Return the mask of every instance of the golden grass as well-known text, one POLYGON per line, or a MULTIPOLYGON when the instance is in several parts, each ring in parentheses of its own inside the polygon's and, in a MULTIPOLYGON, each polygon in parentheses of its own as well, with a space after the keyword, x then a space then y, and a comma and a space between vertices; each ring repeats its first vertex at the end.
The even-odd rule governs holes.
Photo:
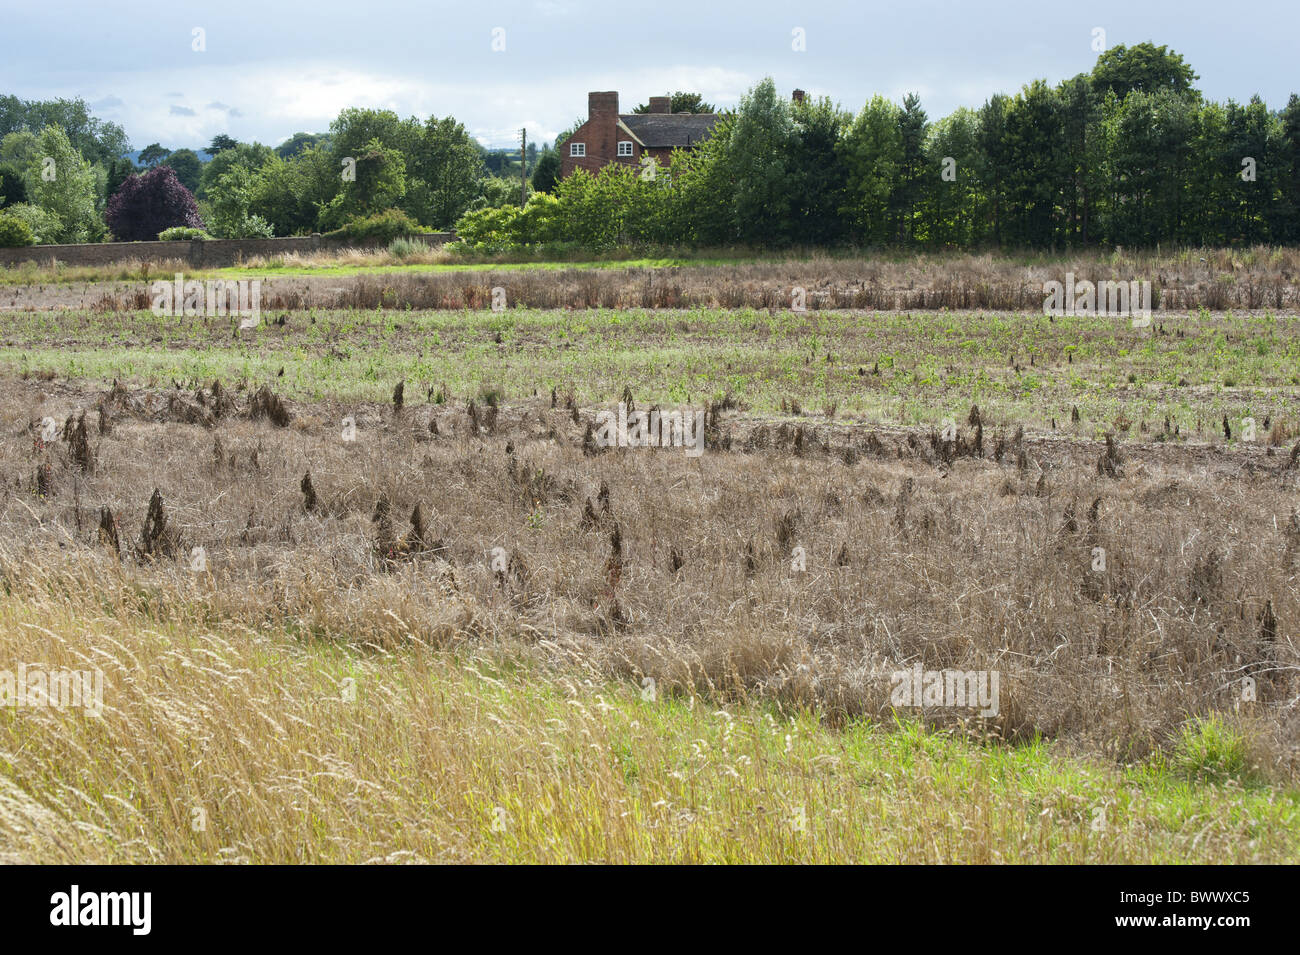
POLYGON ((504 288, 510 307, 551 308, 762 308, 785 311, 795 303, 794 288, 803 288, 802 304, 808 309, 932 310, 1042 310, 1045 282, 1066 282, 1067 271, 1079 282, 1149 281, 1154 309, 1173 311, 1203 308, 1215 311, 1295 308, 1299 304, 1294 277, 1299 271, 1294 250, 1259 250, 1256 254, 1238 255, 1221 251, 1171 257, 1145 253, 1120 258, 1095 254, 1028 260, 988 255, 910 257, 906 260, 816 254, 727 263, 705 261, 685 266, 629 265, 625 267, 402 272, 402 264, 452 265, 461 260, 439 251, 420 253, 419 259, 397 259, 384 252, 352 252, 339 256, 314 256, 294 264, 286 256, 281 267, 310 270, 385 269, 350 276, 331 274, 315 285, 268 286, 266 300, 271 308, 487 308, 494 288, 504 288), (343 294, 333 291, 343 278, 343 294))
POLYGON ((0 658, 68 668, 102 668, 106 684, 103 717, 53 708, 0 709, 0 861, 32 863, 573 862, 1207 862, 1294 861, 1297 794, 1190 785, 1158 773, 1134 773, 1049 758, 1041 745, 1001 752, 926 733, 913 724, 889 731, 858 723, 830 732, 809 712, 782 716, 758 705, 722 708, 698 698, 672 699, 605 682, 575 655, 560 672, 540 665, 536 650, 508 641, 456 655, 435 651, 409 635, 399 649, 351 648, 233 624, 182 626, 93 594, 9 600, 0 605, 0 658))

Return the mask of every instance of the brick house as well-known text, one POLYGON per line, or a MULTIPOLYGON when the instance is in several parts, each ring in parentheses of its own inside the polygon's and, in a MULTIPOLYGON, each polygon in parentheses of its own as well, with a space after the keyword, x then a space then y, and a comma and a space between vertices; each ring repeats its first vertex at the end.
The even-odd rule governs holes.
POLYGON ((589 92, 589 119, 561 146, 561 177, 567 177, 579 168, 594 173, 611 162, 640 165, 643 156, 649 155, 662 165, 668 165, 673 148, 688 148, 697 144, 708 135, 720 118, 717 114, 671 113, 671 97, 656 96, 649 99, 649 112, 642 114, 619 114, 619 92, 589 92))

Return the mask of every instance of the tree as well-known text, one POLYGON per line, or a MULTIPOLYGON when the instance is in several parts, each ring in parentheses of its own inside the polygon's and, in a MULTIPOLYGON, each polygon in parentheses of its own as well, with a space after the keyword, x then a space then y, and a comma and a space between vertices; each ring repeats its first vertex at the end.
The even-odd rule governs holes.
POLYGON ((1151 163, 1154 175, 1150 190, 1151 203, 1147 234, 1138 241, 1148 244, 1154 241, 1187 242, 1188 200, 1186 184, 1193 159, 1192 150, 1196 105, 1190 97, 1178 95, 1168 90, 1162 90, 1151 97, 1151 120, 1148 132, 1152 146, 1151 163))
POLYGON ((1061 161, 1065 178, 1062 202, 1071 241, 1089 243, 1089 227, 1092 214, 1092 196, 1095 129, 1098 117, 1098 102, 1087 74, 1079 74, 1059 84, 1058 93, 1061 105, 1064 136, 1061 161))
POLYGON ((1232 225, 1228 240, 1246 243, 1268 241, 1267 223, 1274 196, 1274 184, 1278 181, 1279 163, 1272 152, 1279 147, 1281 129, 1278 117, 1271 113, 1256 94, 1244 107, 1230 100, 1228 104, 1228 156, 1225 163, 1234 173, 1232 197, 1229 201, 1232 211, 1232 225), (1243 179, 1241 173, 1247 160, 1253 160, 1254 179, 1243 179))
POLYGON ((399 151, 404 157, 414 154, 423 135, 424 126, 414 116, 402 121, 393 111, 355 108, 343 109, 331 124, 331 146, 338 168, 344 159, 357 157, 373 141, 378 141, 382 147, 399 151))
POLYGON ((31 245, 36 241, 32 230, 26 221, 14 215, 0 212, 0 248, 22 247, 31 245))
POLYGON ((731 199, 731 219, 738 237, 743 241, 759 244, 788 240, 792 230, 792 210, 794 199, 791 186, 791 158, 797 148, 797 138, 790 104, 776 93, 774 82, 769 76, 755 86, 741 101, 722 160, 724 168, 734 183, 731 199))
POLYGON ((313 145, 291 159, 273 158, 259 169, 253 179, 249 198, 250 208, 269 222, 277 235, 304 234, 315 229, 322 210, 344 186, 332 165, 332 156, 325 150, 313 145))
POLYGON ((377 139, 372 139, 356 151, 355 157, 350 157, 355 164, 351 169, 355 178, 343 181, 342 188, 321 211, 319 225, 321 231, 329 231, 339 228, 353 219, 363 218, 390 208, 399 208, 407 190, 406 163, 402 153, 395 148, 386 146, 377 139))
POLYGON ((478 193, 469 205, 468 209, 495 208, 507 205, 519 205, 520 189, 519 182, 515 180, 492 176, 485 176, 478 181, 478 193))
POLYGON ((549 193, 553 191, 558 181, 561 169, 561 161, 559 153, 548 146, 542 151, 532 176, 531 184, 534 191, 541 193, 549 193))
POLYGON ((58 218, 35 205, 30 203, 20 203, 5 207, 4 214, 22 221, 27 226, 33 237, 36 244, 52 244, 60 241, 59 236, 63 226, 58 218))
MULTIPOLYGON (((90 168, 91 173, 94 183, 94 197, 97 223, 102 225, 102 218, 109 196, 107 190, 108 168, 102 163, 93 163, 90 168)), ((97 234, 102 238, 105 233, 100 229, 97 234)))
POLYGON ((237 164, 219 177, 210 190, 209 206, 211 213, 208 218, 210 230, 218 238, 243 238, 270 237, 275 232, 266 220, 250 210, 253 187, 254 174, 246 166, 237 164))
POLYGON ((1158 139, 1155 123, 1154 97, 1140 92, 1133 92, 1121 99, 1117 96, 1108 98, 1105 115, 1106 153, 1104 165, 1109 182, 1103 222, 1107 241, 1119 244, 1138 244, 1147 233, 1158 240, 1160 232, 1154 224, 1154 193, 1159 179, 1155 151, 1158 139))
POLYGON ((212 140, 210 145, 204 150, 210 157, 214 157, 227 150, 233 149, 239 145, 237 141, 228 135, 224 134, 217 134, 212 140))
POLYGON ((277 155, 257 171, 250 186, 249 208, 254 210, 270 224, 276 235, 284 236, 303 233, 315 227, 318 211, 307 199, 305 185, 305 169, 297 158, 284 159, 277 155))
POLYGON ((910 93, 905 96, 902 109, 897 115, 902 150, 897 181, 890 197, 891 210, 895 224, 894 229, 898 241, 910 243, 914 239, 917 217, 921 207, 926 184, 924 147, 926 138, 927 118, 917 94, 910 93))
POLYGON ((482 169, 479 147, 461 124, 451 117, 440 119, 431 116, 426 123, 408 164, 411 177, 410 188, 414 217, 422 223, 442 228, 450 227, 468 208, 478 193, 482 169))
POLYGON ((807 99, 794 105, 792 110, 795 127, 795 145, 790 164, 790 185, 794 197, 789 238, 796 242, 825 245, 837 242, 844 236, 847 224, 840 211, 844 201, 849 172, 839 145, 853 117, 838 108, 826 97, 815 102, 807 99))
POLYGON ((105 217, 108 226, 114 237, 120 241, 155 241, 163 230, 176 226, 204 228, 194 196, 180 181, 175 169, 164 165, 129 177, 114 194, 109 201, 105 217))
POLYGON ((1280 114, 1275 160, 1278 164, 1277 183, 1279 196, 1271 230, 1277 241, 1291 244, 1300 243, 1300 97, 1293 93, 1290 97, 1287 106, 1280 114))
POLYGON ((27 202, 27 193, 22 170, 16 165, 5 162, 0 162, 0 207, 20 203, 27 202))
POLYGON ((133 162, 126 156, 112 161, 107 166, 105 188, 106 196, 110 198, 128 177, 139 171, 133 162))
POLYGON ((481 163, 486 174, 500 177, 517 179, 519 175, 517 153, 516 149, 502 148, 489 150, 480 148, 481 163))
POLYGON ((24 172, 33 161, 41 156, 38 135, 34 132, 23 130, 6 134, 0 141, 0 160, 7 163, 24 172))
POLYGON ((1043 248, 1052 247, 1056 240, 1056 200, 1068 179, 1063 158, 1064 127, 1061 102, 1056 91, 1041 80, 1036 80, 1007 102, 1004 119, 1004 143, 1007 165, 1004 179, 1006 200, 1012 214, 1006 217, 1005 239, 1013 245, 1043 248))
POLYGON ((337 228, 350 218, 363 217, 390 207, 398 207, 420 221, 429 217, 430 194, 412 168, 424 137, 424 125, 413 116, 404 120, 391 110, 348 108, 341 111, 330 126, 330 149, 333 154, 336 173, 355 171, 357 181, 345 180, 329 210, 322 210, 321 229, 326 230, 337 228), (379 188, 392 199, 383 205, 374 205, 379 199, 364 180, 367 175, 372 176, 371 184, 376 185, 383 179, 388 183, 379 188), (396 161, 403 163, 399 184, 395 177, 396 161), (363 163, 370 163, 370 172, 363 170, 363 163))
POLYGON ((734 114, 723 114, 706 138, 694 148, 673 150, 667 173, 656 178, 665 181, 667 188, 660 217, 662 234, 667 242, 709 246, 736 242, 738 237, 732 212, 735 190, 735 183, 727 160, 730 153, 735 119, 734 114))
MULTIPOLYGON (((670 112, 675 113, 688 113, 701 114, 718 112, 714 106, 702 100, 701 94, 677 91, 673 93, 670 99, 670 112)), ((649 113, 650 109, 648 103, 643 103, 634 108, 631 112, 639 114, 649 113)))
POLYGON ((1155 93, 1165 89, 1179 95, 1194 94, 1192 83, 1199 78, 1190 65, 1184 62, 1183 57, 1162 45, 1158 47, 1147 41, 1132 47, 1118 45, 1105 51, 1099 56, 1092 72, 1092 83, 1097 94, 1103 97, 1109 91, 1114 91, 1121 100, 1131 92, 1155 93))
POLYGON ((312 222, 317 222, 323 209, 341 192, 345 185, 341 177, 339 167, 335 165, 332 153, 326 145, 308 148, 293 161, 294 168, 298 172, 304 210, 313 209, 312 222))
POLYGON ((924 213, 918 218, 926 224, 916 237, 932 245, 950 248, 971 247, 983 238, 984 223, 980 207, 984 197, 983 185, 978 174, 979 165, 977 141, 979 122, 977 114, 972 110, 961 108, 930 127, 925 148, 925 168, 924 213))
POLYGON ((151 168, 163 161, 171 154, 171 150, 164 148, 160 144, 155 142, 147 146, 140 151, 138 158, 140 164, 147 168, 151 168))
MULTIPOLYGON (((558 225, 558 234, 567 240, 577 242, 587 249, 599 252, 619 246, 649 241, 663 241, 658 227, 662 197, 665 191, 665 179, 644 180, 637 169, 628 164, 608 164, 595 175, 581 169, 562 181, 556 189, 553 221, 558 225)), ((546 210, 551 200, 544 197, 531 207, 546 210)), ((524 213, 526 223, 530 209, 526 204, 524 213)))
POLYGON ((1228 111, 1221 103, 1201 103, 1194 116, 1194 129, 1186 193, 1189 207, 1187 236, 1190 240, 1203 245, 1224 244, 1232 229, 1234 200, 1241 170, 1238 160, 1233 160, 1228 127, 1228 111))
POLYGON ((203 167, 203 163, 195 152, 189 149, 180 149, 171 153, 161 163, 175 170, 179 180, 189 191, 194 192, 199 188, 203 167))
POLYGON ((30 201, 54 217, 59 222, 53 241, 64 243, 94 241, 103 236, 103 225, 96 211, 97 181, 90 164, 78 153, 61 127, 51 126, 42 130, 36 141, 38 155, 32 157, 24 171, 26 188, 30 201))
POLYGON ((347 205, 354 209, 354 216, 364 216, 398 205, 406 190, 406 163, 403 154, 397 148, 386 146, 377 139, 372 139, 359 151, 356 160, 356 177, 354 181, 345 181, 343 192, 348 195, 347 205))
POLYGON ((876 94, 864 107, 854 120, 841 145, 847 179, 844 205, 842 209, 859 241, 869 245, 878 245, 890 241, 896 233, 892 227, 891 198, 904 160, 899 107, 876 94))
POLYGON ((294 134, 274 150, 280 158, 287 159, 297 156, 309 147, 321 145, 328 137, 323 134, 319 134, 300 132, 294 134))
POLYGON ((47 126, 56 125, 62 128, 75 149, 90 162, 107 163, 121 156, 130 149, 129 139, 120 125, 93 117, 86 102, 80 98, 43 101, 20 101, 16 96, 0 97, 0 138, 14 132, 24 131, 35 134, 47 126))
POLYGON ((220 178, 237 166, 253 174, 276 155, 270 148, 258 143, 247 144, 238 143, 233 146, 222 150, 203 166, 199 186, 195 195, 201 199, 206 198, 220 178))

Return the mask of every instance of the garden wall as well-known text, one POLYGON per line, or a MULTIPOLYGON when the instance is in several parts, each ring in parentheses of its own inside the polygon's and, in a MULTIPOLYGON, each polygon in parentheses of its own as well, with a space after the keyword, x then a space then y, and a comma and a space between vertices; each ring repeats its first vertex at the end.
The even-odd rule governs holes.
MULTIPOLYGON (((385 247, 388 242, 334 239, 317 234, 311 236, 261 239, 224 239, 48 245, 17 248, 0 248, 0 266, 10 267, 29 260, 45 266, 55 261, 70 266, 91 266, 111 264, 134 260, 149 261, 182 260, 195 267, 211 268, 237 265, 252 256, 269 256, 296 253, 306 254, 350 248, 375 249, 385 247)), ((455 239, 454 232, 417 234, 409 237, 412 241, 423 242, 431 246, 440 246, 455 239)))

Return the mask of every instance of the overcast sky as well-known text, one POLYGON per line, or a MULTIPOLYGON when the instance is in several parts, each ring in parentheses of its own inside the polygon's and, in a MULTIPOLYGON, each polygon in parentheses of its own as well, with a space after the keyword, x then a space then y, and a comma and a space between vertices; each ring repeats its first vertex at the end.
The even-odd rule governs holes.
POLYGON ((977 107, 993 92, 1013 92, 1035 77, 1055 81, 1092 68, 1094 29, 1101 27, 1110 46, 1151 40, 1179 51, 1201 76, 1198 86, 1212 99, 1244 101, 1257 92, 1275 110, 1300 86, 1295 64, 1300 15, 1298 0, 1263 0, 1242 4, 1132 0, 1089 2, 962 2, 951 0, 750 2, 571 0, 479 0, 458 3, 321 0, 301 4, 245 1, 93 2, 6 3, 0 47, 0 91, 26 99, 82 96, 101 117, 123 124, 136 149, 155 141, 169 147, 202 146, 218 133, 275 145, 296 131, 320 132, 344 106, 390 108, 402 116, 454 115, 486 146, 511 146, 524 126, 533 141, 549 141, 585 113, 588 90, 619 90, 623 112, 653 95, 679 90, 697 91, 721 107, 734 106, 747 89, 769 74, 783 93, 798 87, 856 110, 875 92, 897 99, 916 90, 932 119, 963 105, 977 107), (806 49, 795 50, 798 29, 806 49))

